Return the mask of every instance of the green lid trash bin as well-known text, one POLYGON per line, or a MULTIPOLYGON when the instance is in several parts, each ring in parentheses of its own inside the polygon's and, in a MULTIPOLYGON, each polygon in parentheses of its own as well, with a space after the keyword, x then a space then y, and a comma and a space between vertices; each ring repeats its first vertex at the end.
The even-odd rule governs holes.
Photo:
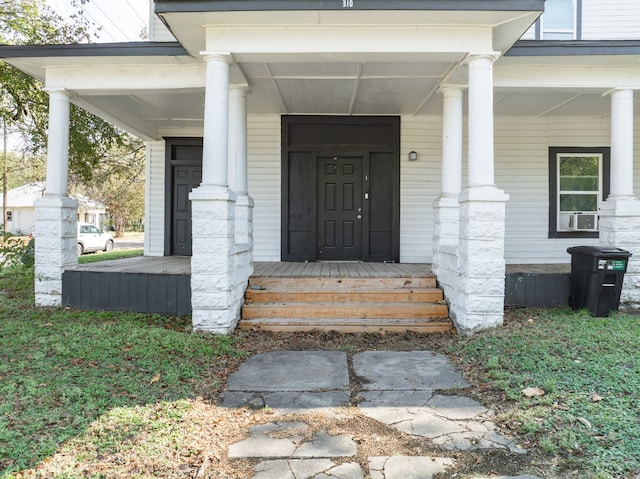
POLYGON ((569 301, 572 309, 587 309, 593 316, 600 317, 608 316, 613 311, 618 311, 621 292, 630 252, 616 247, 608 246, 576 246, 568 248, 567 252, 571 255, 570 296, 569 301))

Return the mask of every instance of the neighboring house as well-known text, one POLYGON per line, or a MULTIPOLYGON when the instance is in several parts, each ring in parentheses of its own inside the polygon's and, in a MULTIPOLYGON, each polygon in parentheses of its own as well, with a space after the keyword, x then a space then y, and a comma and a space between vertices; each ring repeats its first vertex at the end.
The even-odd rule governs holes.
MULTIPOLYGON (((343 260, 431 263, 445 292, 457 330, 467 332, 502 324, 506 264, 569 263, 568 246, 612 244, 632 251, 622 299, 627 307, 640 308, 640 205, 636 198, 640 177, 635 90, 640 89, 640 4, 635 0, 439 0, 323 0, 155 0, 150 43, 0 47, 0 57, 45 83, 51 102, 48 193, 37 205, 44 210, 41 233, 59 231, 76 205, 66 197, 67 128, 70 101, 145 139, 147 148, 145 256, 190 255, 194 330, 229 333, 235 326, 252 261, 298 261, 343 260)), ((38 260, 37 303, 59 304, 61 270, 74 258, 38 260)), ((46 247, 65 252, 74 249, 70 242, 50 233, 46 247)))
MULTIPOLYGON (((36 219, 35 212, 34 203, 36 199, 41 198, 45 195, 46 189, 44 182, 37 182, 28 184, 12 189, 7 192, 7 231, 13 234, 20 235, 28 235, 34 232, 36 219)), ((79 194, 75 194, 71 196, 78 201, 77 221, 91 223, 100 229, 107 212, 105 205, 79 194)), ((0 197, 0 209, 3 204, 2 197, 0 197)))

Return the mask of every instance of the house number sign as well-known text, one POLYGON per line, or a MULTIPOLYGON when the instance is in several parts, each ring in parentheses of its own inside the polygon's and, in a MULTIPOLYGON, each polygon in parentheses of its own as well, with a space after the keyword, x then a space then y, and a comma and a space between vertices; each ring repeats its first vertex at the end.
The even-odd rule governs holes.
POLYGON ((342 0, 342 7, 345 8, 353 8, 354 6, 354 0, 342 0))

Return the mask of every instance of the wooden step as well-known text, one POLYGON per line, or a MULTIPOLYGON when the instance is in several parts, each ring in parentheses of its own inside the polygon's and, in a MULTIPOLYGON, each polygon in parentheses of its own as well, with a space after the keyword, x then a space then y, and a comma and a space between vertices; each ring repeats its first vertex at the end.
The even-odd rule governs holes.
POLYGON ((418 320, 410 319, 377 319, 373 321, 358 319, 341 319, 277 318, 258 318, 254 319, 243 319, 238 326, 241 330, 258 330, 278 332, 327 331, 337 331, 343 333, 363 333, 404 332, 409 331, 423 333, 440 333, 453 331, 453 326, 451 321, 447 319, 422 319, 418 320))
POLYGON ((249 283, 249 289, 255 288, 274 289, 323 289, 342 290, 347 288, 396 289, 436 288, 436 277, 433 275, 426 275, 417 277, 391 277, 357 278, 352 277, 344 278, 312 277, 251 277, 249 283))
POLYGON ((370 303, 374 302, 391 303, 413 303, 436 302, 444 300, 442 290, 435 288, 426 288, 424 289, 410 290, 406 289, 386 290, 357 289, 347 290, 343 289, 339 290, 322 289, 318 290, 298 290, 294 289, 278 290, 247 290, 245 296, 246 303, 296 303, 300 302, 337 303, 370 303))
POLYGON ((430 274, 421 274, 401 276, 383 268, 379 272, 381 276, 364 277, 367 272, 363 269, 361 277, 294 276, 252 277, 245 295, 245 303, 242 309, 242 319, 237 327, 248 330, 289 331, 337 331, 346 333, 387 331, 392 332, 414 331, 419 332, 446 332, 454 329, 448 317, 448 308, 443 299, 442 290, 436 287, 436 277, 430 274))
POLYGON ((448 308, 446 304, 429 303, 409 304, 366 303, 344 304, 320 303, 255 303, 253 304, 245 304, 242 309, 242 315, 243 319, 262 318, 314 318, 337 319, 423 319, 440 318, 444 319, 448 317, 448 308))

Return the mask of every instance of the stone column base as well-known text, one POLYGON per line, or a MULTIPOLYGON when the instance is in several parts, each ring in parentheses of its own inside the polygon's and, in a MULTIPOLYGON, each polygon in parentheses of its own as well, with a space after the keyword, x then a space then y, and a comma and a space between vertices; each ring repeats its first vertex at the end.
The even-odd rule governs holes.
POLYGON ((191 265, 192 311, 192 324, 194 332, 229 334, 235 329, 240 316, 244 286, 237 274, 234 222, 235 204, 235 194, 227 188, 213 185, 202 185, 190 193, 192 204, 192 237, 193 241, 191 265))
POLYGON ((603 246, 613 246, 627 250, 632 253, 628 263, 620 299, 620 308, 635 311, 640 310, 640 202, 634 197, 607 199, 601 206, 599 213, 600 218, 599 223, 600 239, 599 243, 603 246))
POLYGON ((466 334, 501 325, 503 321, 504 311, 505 266, 504 253, 505 219, 505 207, 509 196, 495 187, 477 187, 465 190, 460 197, 460 234, 458 252, 458 271, 457 282, 450 298, 450 314, 459 333, 466 334))
POLYGON ((432 246, 433 250, 432 271, 435 275, 441 271, 442 259, 442 246, 448 246, 452 247, 458 245, 460 207, 457 196, 440 196, 434 203, 434 218, 433 241, 432 246))
POLYGON ((236 244, 253 246, 253 213, 254 201, 247 193, 237 194, 235 205, 235 240, 236 244))
POLYGON ((65 268, 77 264, 77 201, 67 197, 51 197, 45 196, 34 201, 35 210, 35 305, 40 306, 60 306, 62 302, 62 274, 65 268))

